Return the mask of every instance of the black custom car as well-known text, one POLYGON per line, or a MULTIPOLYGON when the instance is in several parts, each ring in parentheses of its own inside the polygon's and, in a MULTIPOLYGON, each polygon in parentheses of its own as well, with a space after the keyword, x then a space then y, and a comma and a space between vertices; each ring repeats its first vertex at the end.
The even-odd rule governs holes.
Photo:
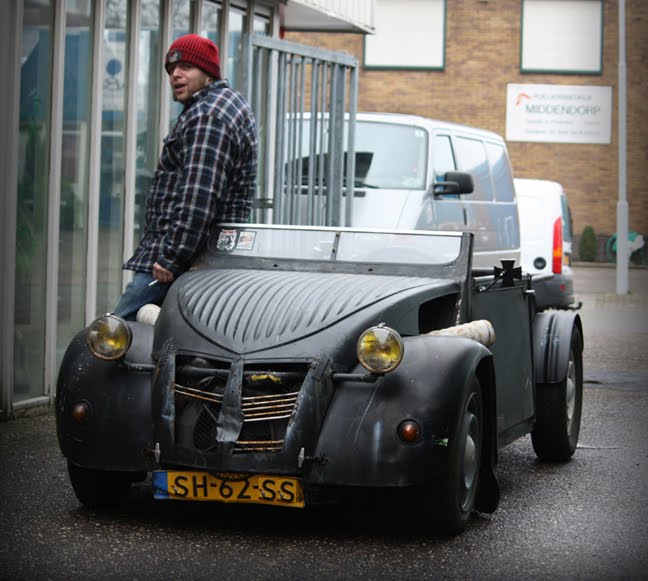
POLYGON ((218 227, 199 262, 173 284, 161 309, 148 305, 140 314, 141 322, 126 322, 112 315, 100 317, 72 340, 60 368, 56 401, 58 437, 76 496, 87 506, 101 508, 120 501, 132 483, 150 476, 155 498, 202 501, 245 502, 301 508, 345 492, 387 494, 440 532, 460 532, 473 510, 492 512, 498 505, 499 493, 495 471, 499 448, 530 432, 538 457, 561 462, 572 457, 578 440, 582 397, 582 332, 580 318, 574 312, 536 312, 530 280, 507 262, 489 272, 472 269, 472 234, 391 231, 231 224, 218 227))

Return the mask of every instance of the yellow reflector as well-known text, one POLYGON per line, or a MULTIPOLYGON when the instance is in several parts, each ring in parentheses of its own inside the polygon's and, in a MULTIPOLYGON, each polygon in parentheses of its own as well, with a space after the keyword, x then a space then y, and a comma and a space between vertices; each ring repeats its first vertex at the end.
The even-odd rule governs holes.
POLYGON ((89 327, 87 338, 87 343, 90 350, 97 358, 105 360, 115 360, 121 358, 127 351, 130 346, 132 338, 130 327, 120 318, 113 315, 106 315, 95 320, 89 327))
POLYGON ((400 363, 402 359, 404 349, 403 342, 398 332, 384 325, 380 325, 366 330, 359 338, 357 346, 357 353, 360 363, 367 369, 372 372, 381 374, 389 372, 395 369, 400 363))

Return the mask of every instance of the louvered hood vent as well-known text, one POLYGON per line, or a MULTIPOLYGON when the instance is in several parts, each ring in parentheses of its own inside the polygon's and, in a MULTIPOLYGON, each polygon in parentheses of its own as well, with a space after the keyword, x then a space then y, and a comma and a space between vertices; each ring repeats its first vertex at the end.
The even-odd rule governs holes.
POLYGON ((215 343, 240 353, 258 350, 289 342, 321 330, 364 308, 390 296, 438 281, 429 279, 330 273, 258 271, 254 270, 217 270, 213 271, 195 271, 185 275, 179 293, 179 305, 185 319, 195 330, 215 343))

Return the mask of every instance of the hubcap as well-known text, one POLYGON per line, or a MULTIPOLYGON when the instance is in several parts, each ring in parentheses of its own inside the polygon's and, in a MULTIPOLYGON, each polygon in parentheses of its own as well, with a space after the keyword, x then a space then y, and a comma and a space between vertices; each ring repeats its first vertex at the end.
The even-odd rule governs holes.
POLYGON ((474 477, 476 472, 476 447, 475 442, 471 435, 468 435, 465 446, 464 461, 464 487, 469 490, 474 481, 474 477))
POLYGON ((474 394, 465 410, 462 433, 463 439, 463 461, 461 466, 460 485, 459 503, 462 511, 470 510, 476 487, 479 465, 480 429, 480 420, 477 414, 479 413, 479 401, 474 394))
POLYGON ((571 437, 574 421, 574 415, 576 403, 576 369, 572 359, 570 359, 566 381, 566 395, 565 393, 566 405, 567 432, 571 437))

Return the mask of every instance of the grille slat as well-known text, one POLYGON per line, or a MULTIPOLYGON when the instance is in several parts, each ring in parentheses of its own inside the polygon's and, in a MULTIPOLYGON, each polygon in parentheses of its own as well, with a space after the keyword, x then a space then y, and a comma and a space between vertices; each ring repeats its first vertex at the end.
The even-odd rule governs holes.
POLYGON ((291 413, 294 406, 287 407, 283 406, 280 408, 275 408, 265 409, 250 411, 244 411, 244 418, 247 419, 262 417, 269 417, 280 414, 282 418, 283 417, 289 417, 290 413, 291 413))
MULTIPOLYGON (((262 395, 243 397, 241 398, 243 403, 247 400, 254 400, 256 401, 266 399, 271 399, 279 397, 275 393, 270 395, 262 395)), ((290 397, 296 398, 300 392, 296 392, 284 393, 279 395, 287 398, 290 397)))
POLYGON ((266 410, 291 409, 293 408, 296 400, 296 398, 289 400, 282 400, 275 402, 270 402, 266 401, 258 403, 249 403, 242 405, 242 410, 245 415, 266 410))
POLYGON ((203 391, 176 384, 175 388, 175 392, 185 396, 194 397, 198 399, 209 401, 216 403, 222 403, 222 395, 203 391))
POLYGON ((245 421, 252 422, 264 421, 273 420, 281 420, 290 418, 290 414, 285 414, 283 415, 259 415, 248 417, 246 417, 245 421))

